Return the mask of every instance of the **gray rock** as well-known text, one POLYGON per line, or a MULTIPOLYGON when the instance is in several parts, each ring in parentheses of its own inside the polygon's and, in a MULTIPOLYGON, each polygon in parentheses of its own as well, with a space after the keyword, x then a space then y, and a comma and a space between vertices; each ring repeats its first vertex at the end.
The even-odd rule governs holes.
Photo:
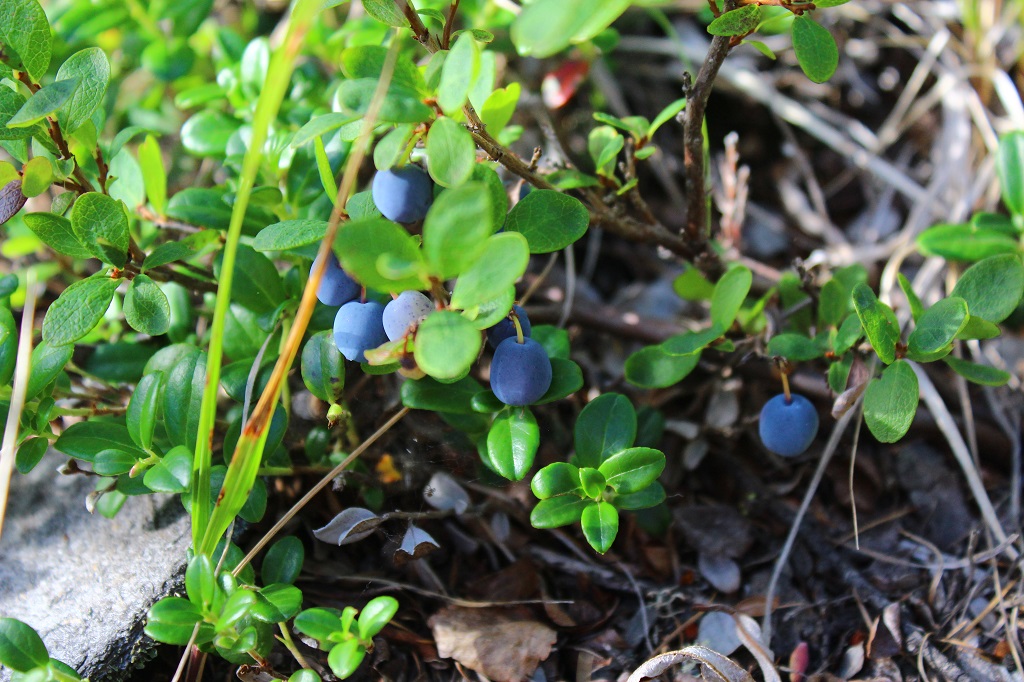
MULTIPOLYGON (((121 680, 152 655, 154 643, 142 634, 145 614, 153 602, 181 586, 190 533, 189 521, 177 499, 166 496, 130 497, 114 520, 87 513, 84 499, 93 488, 95 479, 83 476, 63 476, 55 472, 63 458, 51 452, 28 476, 15 475, 0 546, 0 615, 17 618, 29 624, 43 637, 51 656, 65 662, 94 681, 121 680)), ((0 680, 9 680, 9 672, 2 671, 0 680)))

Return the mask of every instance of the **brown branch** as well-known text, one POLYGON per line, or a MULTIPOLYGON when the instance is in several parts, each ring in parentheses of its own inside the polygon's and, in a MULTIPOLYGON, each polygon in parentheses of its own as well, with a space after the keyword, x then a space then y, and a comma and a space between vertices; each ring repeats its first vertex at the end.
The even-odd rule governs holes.
POLYGON ((460 1, 461 0, 452 0, 451 2, 450 11, 444 26, 441 42, 441 48, 446 50, 450 48, 451 36, 455 17, 460 1))

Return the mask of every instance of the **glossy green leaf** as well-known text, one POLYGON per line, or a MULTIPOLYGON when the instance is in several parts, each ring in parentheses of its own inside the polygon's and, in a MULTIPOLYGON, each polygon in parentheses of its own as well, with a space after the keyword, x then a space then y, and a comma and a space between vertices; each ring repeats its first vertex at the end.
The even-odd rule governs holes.
POLYGON ((163 163, 161 150, 159 144, 152 135, 148 135, 138 149, 139 163, 142 171, 147 197, 155 212, 159 215, 165 215, 167 204, 167 177, 163 163))
POLYGON ((851 295, 851 291, 836 278, 832 278, 822 286, 818 303, 818 318, 820 327, 834 327, 839 325, 845 316, 849 307, 851 295))
POLYGON ((210 609, 218 589, 214 564, 208 556, 201 554, 196 554, 188 563, 185 574, 185 586, 189 601, 201 610, 210 609))
POLYGON ((314 219, 299 219, 284 221, 270 225, 260 231, 253 241, 252 246, 256 251, 282 251, 320 242, 324 236, 328 225, 327 221, 314 219))
POLYGON ((691 373, 699 363, 701 352, 685 355, 674 355, 669 353, 660 345, 646 347, 630 355, 625 364, 625 377, 631 384, 643 388, 663 388, 676 384, 691 373))
POLYGON ((588 505, 593 504, 592 500, 580 498, 574 495, 562 495, 541 500, 533 509, 530 516, 530 521, 532 526, 539 529, 547 529, 560 527, 580 521, 584 510, 588 505))
POLYGON ((1002 191, 1003 201, 1012 212, 1018 215, 1024 215, 1024 131, 1015 131, 1005 135, 1000 139, 998 151, 996 157, 996 163, 1002 191))
POLYGON ((330 646, 330 637, 334 632, 346 632, 340 617, 341 612, 335 609, 321 608, 312 608, 303 611, 296 616, 293 624, 296 631, 318 641, 322 649, 330 646))
POLYGON ((523 479, 532 467, 539 443, 539 429, 535 417, 528 407, 509 407, 504 409, 495 419, 487 435, 486 448, 491 464, 499 474, 509 480, 517 481, 523 479))
POLYGON ((194 449, 197 435, 203 389, 205 385, 206 363, 206 353, 194 348, 189 348, 179 358, 177 363, 168 370, 164 398, 163 413, 167 434, 173 444, 194 449))
POLYGON ((594 550, 602 554, 606 553, 611 547, 617 534, 618 528, 618 510, 608 502, 601 501, 599 502, 591 502, 584 509, 581 516, 581 522, 584 535, 588 543, 594 550))
POLYGON ((495 232, 504 225, 509 206, 509 201, 505 186, 498 174, 488 163, 477 163, 474 168, 471 180, 475 182, 482 182, 486 186, 490 201, 492 213, 490 224, 495 232))
MULTIPOLYGON (((419 94, 415 90, 393 82, 389 87, 381 104, 377 119, 381 123, 420 123, 429 120, 432 113, 430 108, 422 102, 419 94)), ((375 78, 360 78, 343 81, 339 87, 336 98, 339 107, 343 113, 360 116, 365 116, 379 81, 375 78)))
POLYGON ((466 377, 452 383, 442 383, 428 377, 419 380, 403 382, 401 391, 402 401, 406 407, 455 414, 474 414, 472 402, 474 396, 484 389, 474 378, 466 377))
POLYGON ((838 48, 830 32, 812 19, 807 14, 794 17, 792 24, 792 41, 797 60, 805 74, 809 79, 817 83, 824 83, 832 76, 838 65, 838 48))
POLYGON ((288 678, 288 682, 322 682, 321 677, 312 669, 300 669, 291 674, 292 675, 288 678))
POLYGON ((995 255, 1017 253, 1020 247, 1017 240, 1003 232, 994 229, 976 228, 972 223, 948 224, 934 226, 921 233, 917 238, 918 247, 924 255, 941 257, 950 260, 973 262, 995 255))
POLYGON ((449 117, 439 117, 431 126, 426 139, 426 148, 428 159, 428 172, 435 182, 444 187, 452 188, 457 187, 469 180, 476 164, 476 145, 467 129, 449 117))
POLYGON ((637 431, 637 420, 635 410, 627 397, 617 393, 607 393, 591 401, 581 412, 574 427, 575 445, 576 450, 573 460, 578 466, 597 468, 612 455, 628 448, 633 444, 637 431))
POLYGON ((472 266, 465 270, 457 280, 451 300, 452 308, 467 310, 484 305, 506 294, 508 290, 524 273, 529 261, 529 248, 526 238, 516 232, 505 232, 490 236, 486 241, 483 251, 472 266))
POLYGON ((653 507, 665 501, 666 497, 666 493, 664 487, 656 481, 650 485, 637 492, 623 495, 616 495, 611 501, 614 507, 620 510, 638 510, 653 507))
POLYGON ((50 160, 44 157, 35 157, 22 167, 21 193, 28 198, 36 197, 50 188, 54 179, 54 168, 50 160))
POLYGON ((257 592, 257 601, 252 610, 252 615, 263 622, 274 623, 282 623, 292 618, 301 609, 302 599, 302 591, 292 585, 275 582, 267 585, 257 592))
POLYGON ((437 379, 453 379, 463 376, 477 358, 482 344, 481 333, 463 316, 453 311, 438 311, 428 316, 420 325, 416 333, 414 356, 417 364, 422 371, 437 379))
POLYGON ((389 256, 403 262, 422 266, 422 256, 418 245, 405 229, 396 224, 381 218, 364 218, 349 222, 340 229, 335 240, 334 251, 345 271, 366 287, 384 291, 420 290, 429 285, 418 275, 411 275, 394 278, 385 277, 377 267, 382 257, 389 256))
POLYGON ((655 481, 665 468, 666 461, 663 453, 656 449, 641 447, 634 447, 616 452, 605 459, 598 469, 606 479, 608 485, 615 489, 617 493, 628 494, 637 492, 645 488, 655 481))
POLYGON ((306 388, 319 399, 332 404, 341 402, 343 396, 345 381, 344 359, 334 342, 332 330, 326 330, 312 335, 304 345, 301 356, 301 375, 306 388))
MULTIPOLYGON (((368 78, 379 79, 388 55, 388 48, 380 45, 360 45, 347 48, 341 53, 341 68, 346 77, 351 79, 368 78)), ((425 91, 425 85, 422 74, 409 57, 400 53, 394 63, 391 81, 416 91, 425 91)))
POLYGON ((486 187, 482 183, 470 182, 457 188, 444 191, 437 197, 428 212, 423 227, 423 254, 428 268, 438 279, 443 281, 457 276, 473 264, 484 248, 486 239, 496 230, 492 220, 491 199, 486 187))
POLYGON ((101 274, 75 282, 62 292, 55 302, 48 308, 42 326, 42 337, 50 346, 59 346, 75 342, 90 332, 98 323, 109 306, 115 291, 123 280, 110 278, 101 274))
POLYGON ((304 559, 304 546, 299 538, 292 536, 286 536, 276 541, 268 550, 264 558, 260 571, 262 579, 265 584, 281 583, 292 584, 296 581, 301 571, 304 559))
POLYGON ((72 343, 56 345, 49 343, 44 339, 41 343, 37 344, 32 352, 31 372, 26 393, 26 399, 31 400, 38 396, 41 392, 55 380, 72 356, 74 348, 72 343))
POLYGON ((914 291, 910 282, 902 273, 898 273, 898 280, 900 287, 907 299, 911 311, 912 319, 916 322, 919 320, 924 312, 924 307, 920 299, 914 291))
POLYGON ((40 89, 31 95, 25 103, 7 122, 7 128, 24 128, 32 126, 53 114, 61 107, 70 100, 79 85, 79 80, 75 78, 69 80, 57 81, 40 89))
POLYGON ((970 315, 997 324, 1005 319, 1019 306, 1024 292, 1024 268, 1019 255, 1000 255, 985 259, 968 268, 962 275, 949 296, 964 298, 967 303, 970 315))
MULTIPOLYGON (((285 299, 284 287, 277 269, 268 257, 245 245, 239 245, 236 254, 234 280, 232 291, 232 299, 252 311, 262 314, 274 311, 285 299)), ((214 269, 215 273, 220 278, 221 259, 217 258, 214 269)))
POLYGON ((936 352, 950 345, 967 323, 968 309, 966 301, 957 297, 950 297, 939 301, 921 314, 914 330, 908 338, 908 350, 914 354, 927 354, 936 352))
POLYGON ((195 625, 203 618, 198 610, 189 600, 179 597, 167 597, 155 603, 150 609, 144 631, 148 635, 156 641, 168 644, 181 645, 187 644, 191 638, 195 625))
POLYGON ((589 213, 579 200, 553 190, 534 190, 516 204, 506 219, 505 227, 506 231, 519 232, 527 239, 531 253, 548 253, 562 249, 580 239, 586 231, 589 224, 589 213))
POLYGON ((726 331, 731 327, 750 289, 752 281, 752 272, 744 266, 736 266, 729 269, 716 284, 711 299, 711 319, 714 326, 726 331))
POLYGON ((584 382, 581 368, 573 361, 566 359, 555 357, 550 359, 552 367, 552 381, 549 388, 542 397, 535 401, 534 405, 541 405, 563 399, 581 389, 584 382))
POLYGON ((75 235, 84 247, 94 257, 121 268, 125 266, 129 244, 129 226, 123 203, 98 192, 90 192, 82 195, 74 203, 71 214, 71 225, 75 235))
POLYGON ((187 120, 182 126, 180 135, 183 148, 190 154, 200 157, 222 157, 226 154, 228 142, 241 125, 237 119, 215 110, 202 110, 187 120))
POLYGON ((189 448, 182 446, 177 446, 170 449, 159 462, 145 472, 143 481, 147 487, 156 492, 179 494, 188 491, 190 486, 193 462, 193 453, 189 448))
POLYGON ((126 427, 115 422, 97 421, 75 423, 64 430, 54 444, 54 449, 76 459, 90 462, 94 461, 99 453, 107 450, 116 449, 130 453, 135 459, 146 456, 133 442, 126 427))
POLYGON ((556 462, 542 468, 533 478, 531 482, 531 490, 538 499, 542 500, 563 495, 578 495, 582 490, 579 468, 566 462, 556 462))
POLYGON ((366 650, 364 645, 357 639, 348 639, 333 647, 328 654, 328 663, 331 670, 338 678, 344 679, 352 675, 358 668, 365 656, 366 650))
POLYGON ((991 366, 979 364, 951 356, 947 356, 942 360, 957 373, 973 383, 989 386, 1002 386, 1008 383, 1012 375, 1007 372, 991 366))
POLYGON ((593 37, 609 26, 629 5, 628 0, 538 0, 524 7, 512 25, 511 38, 520 55, 541 58, 552 56, 567 47, 572 42, 579 42, 593 37))
POLYGON ((56 75, 56 81, 76 80, 79 85, 71 97, 57 112, 57 120, 65 135, 75 133, 90 117, 103 100, 110 78, 110 66, 104 51, 96 46, 77 51, 63 63, 56 75))
POLYGON ((809 361, 822 356, 822 351, 814 341, 801 334, 793 333, 783 333, 770 338, 766 351, 768 355, 782 357, 792 361, 809 361))
POLYGON ((359 117, 351 114, 337 113, 328 113, 313 118, 296 133, 290 144, 294 149, 300 147, 314 139, 333 131, 345 125, 359 120, 359 117))
POLYGON ((710 344, 723 336, 724 328, 714 324, 711 328, 695 332, 689 332, 671 337, 660 345, 660 350, 670 355, 681 356, 687 356, 699 353, 710 344))
POLYGON ((363 0, 362 4, 368 14, 375 19, 389 26, 404 28, 410 26, 402 12, 392 0, 363 0))
POLYGON ((23 140, 31 137, 42 130, 42 126, 36 126, 24 128, 8 128, 6 124, 24 106, 26 99, 19 93, 3 85, 0 89, 0 140, 23 140))
POLYGON ((582 496, 592 499, 601 499, 605 491, 608 484, 603 474, 599 470, 587 467, 579 470, 579 479, 582 492, 582 496))
POLYGON ((168 331, 170 324, 170 306, 166 296, 156 283, 146 275, 140 274, 132 280, 125 295, 123 306, 126 321, 133 329, 151 336, 156 336, 164 334, 168 331))
POLYGON ((891 308, 880 301, 868 285, 860 283, 853 290, 853 300, 858 317, 870 343, 884 364, 891 364, 895 359, 895 349, 900 337, 900 331, 897 319, 891 308))
POLYGON ((10 386, 16 363, 18 343, 18 329, 12 313, 6 306, 0 305, 0 386, 10 386))
MULTIPOLYGON (((46 647, 39 635, 27 624, 14 618, 4 617, 0 619, 0 663, 12 670, 18 672, 28 672, 34 668, 47 665, 49 657, 46 647)), ((4 6, 0 4, 0 12, 4 6)))
POLYGON ((883 370, 880 378, 872 379, 864 395, 864 415, 865 421, 872 434, 882 443, 893 443, 901 439, 910 428, 919 403, 919 387, 917 377, 912 367, 905 360, 898 360, 883 370))
POLYGON ((156 371, 147 374, 139 381, 130 398, 126 415, 126 421, 130 436, 134 443, 144 450, 148 451, 152 449, 153 438, 163 396, 164 380, 164 372, 156 371))
POLYGON ((51 58, 52 42, 49 22, 38 0, 0 0, 0 42, 15 54, 8 54, 7 59, 16 65, 19 61, 34 81, 39 82, 47 72, 51 58))
POLYGON ((491 134, 496 135, 505 128, 512 119, 521 94, 521 87, 519 83, 513 82, 503 88, 498 88, 489 94, 480 110, 480 117, 486 127, 491 134))
POLYGON ((760 6, 756 4, 751 4, 723 13, 712 21, 707 28, 708 33, 718 36, 743 36, 755 30, 761 20, 760 6))
POLYGON ((361 611, 357 620, 358 635, 364 641, 368 642, 382 630, 397 612, 399 605, 397 600, 389 596, 378 596, 371 600, 361 611))
POLYGON ((49 441, 45 438, 30 438, 21 444, 18 449, 16 454, 15 465, 18 472, 23 475, 32 471, 49 449, 49 441))
POLYGON ((464 32, 456 40, 443 63, 438 91, 438 104, 446 114, 452 115, 459 111, 466 102, 470 90, 480 70, 480 50, 471 32, 464 32))

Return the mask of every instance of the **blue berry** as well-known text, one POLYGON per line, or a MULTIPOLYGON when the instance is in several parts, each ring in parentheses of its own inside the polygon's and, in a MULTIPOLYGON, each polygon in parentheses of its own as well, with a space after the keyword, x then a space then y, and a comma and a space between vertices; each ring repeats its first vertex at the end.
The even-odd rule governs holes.
MULTIPOLYGON (((358 297, 361 292, 361 286, 356 282, 342 269, 338 260, 335 255, 331 253, 317 292, 318 300, 325 305, 332 306, 340 306, 358 297)), ((318 266, 319 256, 314 262, 311 268, 310 273, 318 266)))
POLYGON ((433 182, 427 173, 416 165, 407 165, 388 170, 377 172, 372 182, 372 197, 375 205, 387 219, 401 223, 412 223, 423 219, 433 201, 433 182))
POLYGON ((383 325, 384 306, 374 301, 367 302, 351 301, 340 308, 336 316, 333 330, 335 343, 341 353, 350 361, 366 362, 364 352, 379 346, 388 340, 383 325))
POLYGON ((397 298, 389 302, 385 308, 383 316, 383 325, 389 340, 394 341, 404 336, 411 326, 420 322, 435 309, 433 302, 425 295, 417 291, 404 291, 397 298))
POLYGON ((759 432, 762 442, 768 450, 785 457, 794 457, 807 450, 816 436, 819 423, 818 414, 812 403, 800 395, 792 394, 788 403, 784 394, 780 394, 769 400, 764 406, 760 414, 759 432))
POLYGON ((523 332, 524 337, 531 337, 531 324, 527 315, 524 309, 518 305, 514 305, 511 313, 500 321, 495 325, 487 330, 487 339, 492 348, 497 348, 505 339, 517 336, 515 325, 511 318, 513 312, 517 317, 523 332))
POLYGON ((552 370, 551 363, 542 345, 533 339, 525 338, 521 345, 515 336, 503 340, 495 351, 490 370, 491 389, 499 400, 508 405, 519 406, 532 404, 542 397, 549 389, 552 381, 552 370))

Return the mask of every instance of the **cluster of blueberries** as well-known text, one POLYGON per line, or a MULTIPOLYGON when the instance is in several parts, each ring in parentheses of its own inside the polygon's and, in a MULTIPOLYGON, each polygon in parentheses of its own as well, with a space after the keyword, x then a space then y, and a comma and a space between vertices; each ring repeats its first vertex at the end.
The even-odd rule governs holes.
MULTIPOLYGON (((418 291, 404 291, 387 304, 361 300, 362 287, 346 273, 332 252, 317 291, 318 299, 327 306, 340 306, 333 327, 335 344, 347 360, 366 362, 365 352, 388 342, 403 338, 436 308, 430 298, 418 291)), ((552 383, 552 367, 544 347, 530 337, 531 326, 525 311, 516 304, 507 317, 487 331, 488 341, 494 350, 490 376, 492 390, 502 403, 518 406, 532 404, 546 393, 552 383)), ((413 164, 378 172, 372 183, 372 198, 384 217, 396 222, 409 223, 423 219, 433 200, 433 184, 426 172, 413 164)))

